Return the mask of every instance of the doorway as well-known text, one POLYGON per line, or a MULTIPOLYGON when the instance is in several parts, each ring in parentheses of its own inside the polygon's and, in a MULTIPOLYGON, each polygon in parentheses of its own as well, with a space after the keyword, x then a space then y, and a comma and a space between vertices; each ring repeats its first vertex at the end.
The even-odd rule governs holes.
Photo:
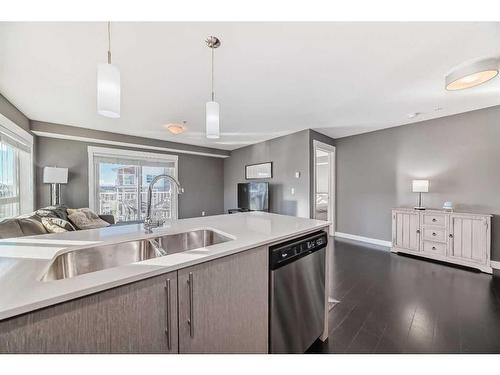
POLYGON ((313 142, 313 159, 314 169, 313 173, 314 181, 313 208, 313 219, 329 221, 332 223, 329 228, 329 233, 332 237, 335 232, 335 147, 315 140, 313 142))

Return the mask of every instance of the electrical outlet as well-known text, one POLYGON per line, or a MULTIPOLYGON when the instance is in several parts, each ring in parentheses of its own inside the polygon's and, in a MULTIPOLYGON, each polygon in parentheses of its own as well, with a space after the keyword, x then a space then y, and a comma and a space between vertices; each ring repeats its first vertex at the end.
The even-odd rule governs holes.
POLYGON ((206 214, 205 210, 204 212, 203 210, 201 213, 201 216, 205 216, 206 214))
POLYGON ((295 188, 292 187, 291 190, 291 195, 295 195, 295 188))

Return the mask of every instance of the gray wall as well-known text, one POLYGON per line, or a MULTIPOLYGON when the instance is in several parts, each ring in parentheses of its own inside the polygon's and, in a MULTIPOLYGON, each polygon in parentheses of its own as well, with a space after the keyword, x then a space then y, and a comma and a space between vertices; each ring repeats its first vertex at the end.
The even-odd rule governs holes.
POLYGON ((410 192, 411 179, 421 178, 430 179, 430 192, 422 196, 426 207, 442 207, 443 201, 453 201, 456 209, 495 214, 493 221, 492 259, 500 261, 500 106, 399 127, 339 139, 335 141, 337 156, 337 231, 357 235, 391 241, 391 207, 412 206, 416 204, 416 194, 410 192))
POLYGON ((231 152, 231 156, 224 160, 224 209, 237 208, 237 183, 245 181, 245 165, 273 161, 273 178, 267 180, 270 184, 270 212, 296 216, 309 217, 310 187, 309 158, 309 129, 235 150, 231 152), (300 178, 295 178, 295 171, 301 172, 300 178), (295 190, 295 195, 290 194, 292 186, 295 190))
MULTIPOLYGON (((42 207, 49 204, 49 186, 42 183, 43 176, 42 171, 44 166, 69 167, 69 183, 62 187, 62 201, 70 207, 88 207, 88 159, 87 146, 91 145, 103 147, 118 147, 107 145, 42 137, 36 137, 36 177, 37 207, 42 207)), ((201 216, 201 211, 206 211, 206 215, 223 214, 223 158, 202 156, 171 152, 164 152, 170 154, 179 155, 179 179, 186 192, 179 198, 179 217, 183 218, 201 216)), ((144 151, 162 153, 161 151, 144 149, 144 151)), ((119 147, 122 149, 141 149, 139 148, 119 147)), ((132 139, 120 139, 124 141, 132 142, 132 139)))
POLYGON ((4 96, 0 94, 0 113, 16 124, 23 129, 29 132, 30 130, 30 125, 29 120, 26 116, 7 100, 4 96))

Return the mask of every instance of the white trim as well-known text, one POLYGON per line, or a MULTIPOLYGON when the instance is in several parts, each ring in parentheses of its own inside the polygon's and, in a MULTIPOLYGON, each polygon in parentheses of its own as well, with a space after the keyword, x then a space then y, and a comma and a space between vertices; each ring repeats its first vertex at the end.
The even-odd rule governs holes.
POLYGON ((328 215, 327 219, 331 224, 329 227, 329 235, 335 235, 336 219, 335 215, 336 211, 336 164, 336 147, 313 139, 313 193, 312 191, 313 201, 312 203, 313 207, 313 217, 316 210, 316 150, 318 149, 329 153, 330 160, 329 161, 331 165, 328 196, 329 194, 329 201, 330 207, 328 207, 328 215))
POLYGON ((491 268, 495 269, 500 270, 500 261, 497 261, 491 260, 490 263, 491 268))
POLYGON ((6 117, 4 115, 0 114, 0 125, 4 127, 9 131, 13 133, 15 136, 19 137, 23 141, 29 146, 32 147, 32 146, 34 142, 34 137, 30 133, 26 131, 6 117))
POLYGON ((18 180, 19 194, 17 198, 19 205, 19 214, 22 215, 34 211, 35 191, 35 168, 33 147, 34 141, 34 136, 0 113, 0 130, 4 128, 4 133, 22 146, 20 149, 29 154, 29 163, 30 167, 27 169, 27 173, 23 171, 22 176, 20 170, 16 171, 18 175, 18 180), (20 183, 22 179, 26 183, 20 183), (26 150, 22 149, 26 146, 26 150))
POLYGON ((343 238, 358 241, 372 244, 387 247, 392 247, 392 242, 388 241, 371 238, 355 235, 339 232, 335 232, 335 237, 343 238))
MULTIPOLYGON (((132 159, 147 160, 162 160, 166 162, 174 162, 175 164, 173 177, 177 179, 178 177, 178 156, 176 155, 165 154, 136 151, 114 148, 107 148, 92 146, 87 146, 88 154, 88 173, 89 195, 89 207, 97 212, 96 201, 95 203, 96 191, 95 178, 94 161, 94 157, 99 156, 120 157, 132 159)), ((179 211, 178 197, 175 201, 174 218, 177 219, 179 211)))
POLYGON ((103 144, 108 145, 113 145, 125 147, 129 147, 141 149, 145 149, 161 151, 172 152, 183 154, 190 154, 195 155, 212 157, 219 158, 228 158, 230 155, 215 154, 203 152, 171 148, 155 146, 124 142, 100 139, 96 138, 76 136, 63 134, 59 134, 50 132, 39 131, 33 130, 32 132, 37 136, 61 139, 78 141, 82 142, 103 144))
POLYGON ((130 159, 151 160, 151 159, 158 160, 173 161, 178 162, 178 156, 176 155, 138 151, 134 151, 130 150, 115 148, 108 148, 92 146, 88 146, 88 154, 93 156, 116 157, 116 156, 130 159))

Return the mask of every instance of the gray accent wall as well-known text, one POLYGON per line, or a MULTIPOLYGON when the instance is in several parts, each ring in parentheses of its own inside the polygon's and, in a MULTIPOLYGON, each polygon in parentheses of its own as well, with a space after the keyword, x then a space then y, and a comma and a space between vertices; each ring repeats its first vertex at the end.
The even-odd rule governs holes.
POLYGON ((52 133, 57 135, 93 139, 97 139, 105 141, 128 143, 157 147, 169 148, 187 152, 193 152, 211 154, 226 157, 230 155, 230 151, 217 149, 206 147, 190 145, 182 143, 167 141, 156 139, 141 137, 109 132, 64 125, 38 121, 31 121, 30 125, 32 131, 37 132, 52 133))
POLYGON ((430 179, 430 192, 422 195, 426 207, 441 208, 444 201, 453 201, 457 210, 494 214, 493 222, 492 259, 500 261, 500 106, 461 114, 339 139, 335 140, 337 159, 337 231, 350 234, 391 241, 391 208, 401 206, 415 206, 417 195, 411 192, 411 179, 430 179))
POLYGON ((30 123, 28 118, 12 104, 2 95, 0 93, 0 113, 26 131, 30 132, 30 123))
MULTIPOLYGON (((178 155, 179 179, 186 192, 179 198, 179 217, 184 218, 201 216, 201 212, 205 211, 207 215, 223 214, 224 197, 223 160, 222 158, 153 150, 129 147, 114 146, 46 137, 36 137, 36 177, 37 207, 42 207, 49 204, 49 186, 43 183, 43 166, 69 167, 69 183, 62 187, 62 202, 71 207, 88 207, 88 146, 111 147, 123 149, 139 150, 150 152, 178 155)), ((136 143, 132 139, 122 138, 123 142, 136 143)), ((99 137, 101 134, 93 134, 99 137)))
POLYGON ((237 183, 249 181, 245 179, 245 165, 273 161, 273 178, 259 181, 268 181, 270 185, 270 211, 274 213, 305 217, 309 217, 310 207, 309 141, 309 130, 302 131, 231 151, 231 157, 224 160, 224 205, 225 211, 232 208, 237 208, 237 183), (295 178, 295 172, 300 172, 300 178, 295 178), (296 194, 290 193, 293 187, 296 194))

